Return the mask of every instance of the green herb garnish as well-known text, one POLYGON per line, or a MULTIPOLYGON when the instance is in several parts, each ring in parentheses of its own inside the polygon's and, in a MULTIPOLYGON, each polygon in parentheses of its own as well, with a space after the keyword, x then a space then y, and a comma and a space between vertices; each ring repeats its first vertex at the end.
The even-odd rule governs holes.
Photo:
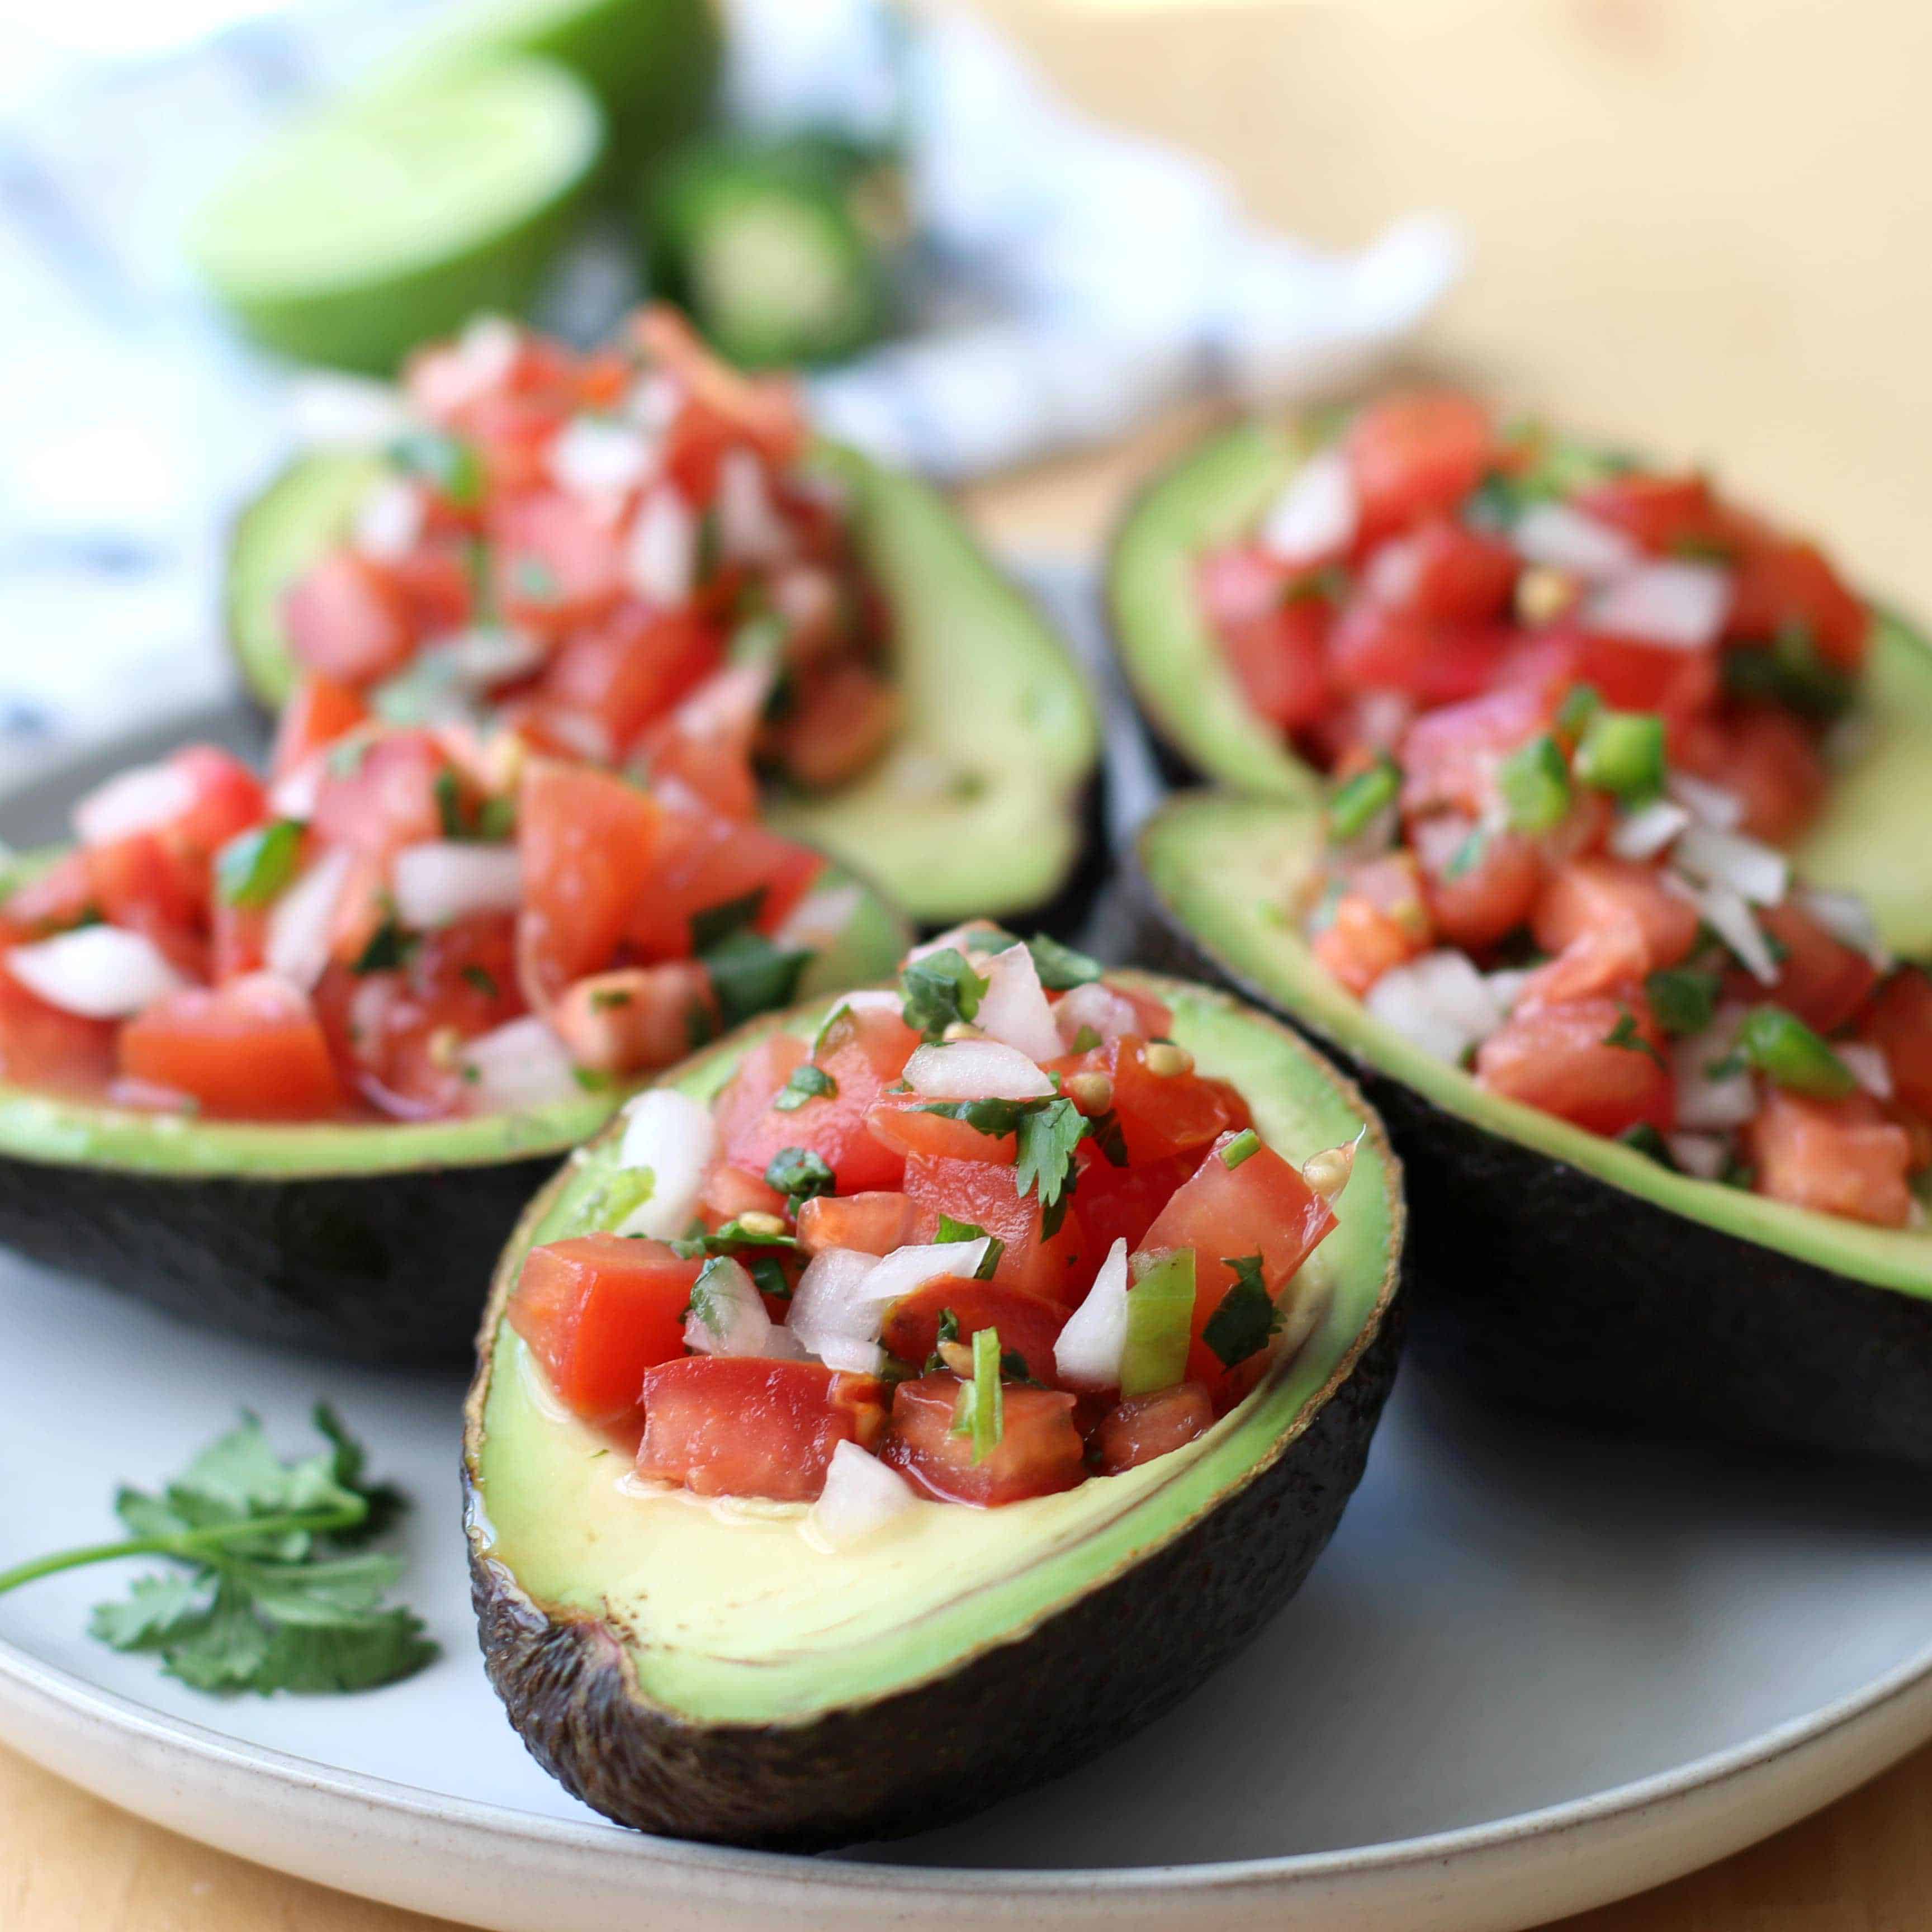
POLYGON ((1042 1210, 1042 1233, 1048 1239, 1057 1232, 1064 1215, 1064 1202, 1070 1185, 1074 1150, 1088 1130, 1088 1124, 1071 1100, 1059 1099, 1044 1102, 1022 1118, 1018 1126, 1018 1155, 1016 1166, 1016 1191, 1023 1198, 1030 1190, 1036 1194, 1042 1210))
POLYGON ((742 896, 691 914, 688 926, 692 952, 701 956, 738 932, 755 923, 766 898, 766 889, 760 886, 742 896))
POLYGON ((834 1192, 836 1184, 833 1172, 821 1156, 812 1150, 789 1147, 776 1155, 769 1164, 764 1177, 769 1186, 797 1202, 834 1192))
POLYGON ((1573 800, 1569 766, 1555 737, 1543 733, 1521 746, 1504 758, 1497 770, 1497 782, 1513 826, 1527 835, 1538 836, 1554 830, 1568 815, 1573 800))
POLYGON ((1574 746, 1580 739, 1592 718, 1602 709, 1603 700, 1595 687, 1580 684, 1572 688, 1566 694, 1555 718, 1553 729, 1562 741, 1574 746))
POLYGON ((1394 760, 1384 753, 1372 765, 1344 781, 1331 791, 1328 804, 1330 834, 1337 842, 1345 842, 1359 836, 1384 809, 1394 804, 1401 788, 1402 773, 1394 760))
POLYGON ((353 974, 362 976, 399 969, 405 965, 420 944, 418 938, 406 933, 393 914, 384 918, 350 969, 353 974))
POLYGON ((440 430, 416 428, 400 435, 390 443, 386 454, 391 465, 410 476, 426 482, 454 506, 470 509, 481 504, 483 487, 483 469, 475 451, 467 442, 440 430))
POLYGON ((1652 1010, 1665 1031, 1673 1036, 1681 1037, 1702 1033, 1713 1022, 1721 986, 1718 974, 1694 968, 1680 968, 1655 970, 1646 978, 1646 991, 1652 1010))
POLYGON ((813 956, 805 950, 781 950, 764 936, 747 928, 738 932, 700 954, 700 961, 707 970, 724 1026, 728 1028, 788 1003, 794 998, 800 975, 813 956))
POLYGON ((1641 1034, 1634 1013, 1627 1007, 1622 1011, 1615 1024, 1601 1042, 1605 1046, 1646 1054, 1661 1068, 1664 1064, 1662 1056, 1654 1045, 1641 1034))
POLYGON ((1851 707, 1857 696, 1857 681, 1821 656, 1810 628, 1802 620, 1791 620, 1781 625, 1768 646, 1742 646, 1726 652, 1723 662, 1724 682, 1727 693, 1747 700, 1779 705, 1818 724, 1833 722, 1851 707))
POLYGON ((971 1022, 989 985, 956 948, 946 948, 909 964, 901 975, 904 1023, 932 1042, 939 1040, 950 1024, 971 1022))
POLYGON ((1845 1099, 1857 1089, 1856 1078, 1821 1036, 1785 1009, 1766 1004, 1748 1014, 1737 1034, 1737 1052, 1744 1061, 1784 1088, 1812 1098, 1845 1099))
POLYGON ((1577 746, 1574 763, 1575 776, 1586 784, 1610 794, 1628 806, 1648 802, 1663 791, 1666 776, 1665 740, 1663 719, 1655 714, 1602 710, 1592 717, 1577 746))
POLYGON ((1280 1328, 1280 1314, 1264 1284, 1262 1256, 1258 1253, 1238 1258, 1224 1258, 1224 1264, 1234 1270, 1237 1277, 1205 1324, 1201 1339, 1226 1367, 1232 1368, 1262 1350, 1280 1328))
POLYGON ((808 1060, 796 1068, 771 1102, 774 1110, 788 1112, 798 1110, 812 1099, 835 1097, 838 1090, 836 1079, 823 1069, 808 1060))
POLYGON ((959 1244, 985 1239, 988 1244, 986 1252, 975 1270, 974 1279, 983 1281, 992 1279, 1004 1252, 1005 1243, 1002 1238, 988 1236, 986 1229, 979 1225, 957 1220, 942 1212, 934 1238, 935 1244, 959 1244))
POLYGON ((1036 934, 1026 944, 1043 988, 1062 991, 1100 980, 1104 970, 1097 961, 1042 934, 1036 934))
POLYGON ((1664 1136, 1655 1126, 1648 1122, 1637 1122, 1616 1136, 1618 1141, 1673 1172, 1682 1171, 1664 1136))
POLYGON ((494 1000, 500 996, 500 988, 494 976, 482 964, 471 962, 461 968, 460 977, 485 998, 494 1000))
POLYGON ((292 879, 299 860, 304 828, 296 820, 280 818, 239 835, 222 848, 215 860, 216 892, 223 903, 244 909, 261 909, 272 903, 292 879))
POLYGON ((0 1570, 0 1594, 44 1577, 95 1563, 156 1556, 185 1567, 136 1579, 125 1597, 96 1606, 89 1634, 117 1650, 159 1655, 166 1672, 196 1689, 213 1692, 346 1691, 374 1688, 415 1674, 438 1654, 415 1614, 382 1600, 400 1576, 400 1558, 367 1547, 406 1505, 396 1489, 365 1480, 364 1453, 326 1405, 317 1405, 312 1420, 328 1446, 304 1460, 282 1462, 252 1414, 202 1451, 158 1496, 124 1487, 114 1503, 128 1538, 80 1547, 0 1570))
POLYGON ((1251 1127, 1237 1134, 1221 1151, 1220 1157, 1225 1166, 1232 1172, 1259 1151, 1261 1143, 1258 1134, 1251 1127))
POLYGON ((970 1382, 963 1382, 956 1404, 952 1434, 973 1438, 972 1461, 976 1466, 983 1461, 999 1445, 1004 1431, 1004 1409, 1000 1350, 997 1328, 990 1327, 978 1330, 972 1337, 974 1372, 970 1382))

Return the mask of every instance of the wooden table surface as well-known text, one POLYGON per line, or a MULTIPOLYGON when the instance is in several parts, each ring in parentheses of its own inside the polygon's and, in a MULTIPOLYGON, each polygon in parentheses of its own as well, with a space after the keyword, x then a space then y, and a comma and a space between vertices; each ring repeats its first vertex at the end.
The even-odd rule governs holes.
MULTIPOLYGON (((1217 156, 1258 211, 1318 242, 1352 244, 1405 208, 1430 205, 1458 214, 1472 244, 1469 276, 1430 332, 1418 359, 1642 446, 1712 460, 1744 491, 1826 535, 1868 584, 1932 610, 1932 356, 1926 353, 1932 250, 1924 102, 1932 81, 1932 6, 1916 0, 1359 0, 1349 4, 1200 4, 1176 0, 981 0, 1087 107, 1217 156)), ((152 1828, 0 1753, 0 1928, 14 1932, 431 1932, 430 1922, 288 1880, 152 1828)), ((1904 1932, 1932 1924, 1932 1752, 1778 1838, 1702 1874, 1574 1922, 1594 1932, 1904 1932)), ((992 534, 1034 545, 1096 540, 1128 484, 1202 419, 1196 411, 1098 456, 1066 460, 971 492, 971 508, 992 534)))

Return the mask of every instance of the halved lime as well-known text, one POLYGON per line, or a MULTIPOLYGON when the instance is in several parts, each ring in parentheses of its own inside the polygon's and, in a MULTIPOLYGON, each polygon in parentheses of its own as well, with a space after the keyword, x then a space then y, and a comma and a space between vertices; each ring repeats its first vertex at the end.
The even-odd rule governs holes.
POLYGON ((214 291, 256 340, 298 358, 376 373, 392 371, 412 346, 454 330, 478 310, 520 309, 571 226, 604 148, 604 119, 594 95, 568 71, 546 62, 507 59, 454 64, 441 80, 368 91, 289 130, 258 151, 203 209, 190 237, 191 254, 214 291))

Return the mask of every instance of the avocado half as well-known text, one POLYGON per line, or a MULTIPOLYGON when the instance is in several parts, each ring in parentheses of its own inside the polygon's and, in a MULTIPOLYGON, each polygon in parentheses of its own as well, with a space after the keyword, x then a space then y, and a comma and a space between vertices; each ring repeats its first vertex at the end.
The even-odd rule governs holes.
MULTIPOLYGON (((1318 798, 1322 780, 1249 705, 1195 594, 1195 564, 1203 552, 1249 532, 1317 445, 1294 427, 1255 422, 1214 436, 1155 479, 1130 508, 1111 549, 1106 589, 1118 652, 1141 708, 1159 737, 1171 772, 1289 800, 1318 798)), ((1868 744, 1835 781, 1822 815, 1794 852, 1796 866, 1815 883, 1857 892, 1871 906, 1888 945, 1909 957, 1932 952, 1932 871, 1922 862, 1923 829, 1932 821, 1932 645, 1894 614, 1880 613, 1865 679, 1868 744)))
MULTIPOLYGON (((621 1823, 691 1838, 800 1850, 927 1829, 1058 1774, 1159 1716, 1251 1639, 1302 1582, 1358 1482, 1398 1358, 1404 1212, 1400 1172, 1378 1122, 1355 1090, 1282 1027, 1219 993, 1145 974, 1127 976, 1172 1006, 1174 1034, 1208 1072, 1239 1080, 1266 1138, 1296 1157, 1364 1133, 1338 1229, 1310 1262, 1330 1290, 1327 1311, 1303 1348, 1203 1438, 1136 1471, 996 1510, 922 1503, 873 1539, 836 1557, 817 1555, 797 1532, 798 1505, 714 1505, 622 1492, 623 1454, 559 1408, 502 1314, 527 1249, 573 1230, 614 1155, 610 1136, 590 1144, 533 1202, 499 1266, 467 1410, 464 1467, 472 1586, 488 1672, 531 1753, 575 1796, 621 1823)), ((667 1077, 681 1091, 708 1099, 774 1023, 808 1036, 829 1002, 743 1029, 667 1077)))
MULTIPOLYGON (((843 447, 824 446, 820 459, 850 490, 860 553, 887 596, 895 616, 895 673, 905 700, 905 723, 885 756, 856 782, 824 797, 794 794, 772 802, 767 822, 861 870, 920 922, 940 926, 974 916, 1009 919, 1070 905, 1094 882, 1082 866, 1094 808, 1099 729, 1086 684, 1058 637, 1032 603, 986 559, 944 500, 926 485, 843 447)), ((229 549, 226 608, 230 644, 251 694, 272 710, 290 694, 296 673, 278 613, 283 590, 346 532, 378 466, 373 455, 332 451, 302 458, 241 513, 229 549)))
MULTIPOLYGON (((302 1352, 400 1367, 453 1366, 469 1358, 482 1288, 527 1200, 567 1152, 602 1125, 624 1097, 622 1091, 586 1093, 537 1110, 442 1122, 271 1124, 205 1120, 73 1100, 0 1082, 0 1244, 39 1262, 126 1288, 186 1318, 302 1352)), ((812 960, 800 982, 807 992, 831 989, 889 970, 910 942, 904 922, 875 894, 863 888, 842 934, 812 960)))
POLYGON ((1324 830, 1320 812, 1297 802, 1197 792, 1170 801, 1142 830, 1133 881, 1142 912, 1141 955, 1206 972, 1275 1010, 1352 1064, 1402 1151, 1416 1233, 1413 1308, 1418 1350, 1521 1405, 1932 1468, 1932 1233, 1871 1228, 1671 1172, 1636 1150, 1480 1089, 1469 1076, 1425 1052, 1372 1016, 1320 966, 1287 912, 1321 858, 1324 830))

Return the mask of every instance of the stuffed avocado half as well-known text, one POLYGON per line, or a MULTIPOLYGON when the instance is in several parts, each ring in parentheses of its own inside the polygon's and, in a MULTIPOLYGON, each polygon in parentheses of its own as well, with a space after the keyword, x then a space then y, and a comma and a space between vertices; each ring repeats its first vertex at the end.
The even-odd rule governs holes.
MULTIPOLYGON (((1154 480, 1136 502, 1118 532, 1108 568, 1107 595, 1117 648, 1138 700, 1175 768, 1246 791, 1304 800, 1318 796, 1324 780, 1283 732, 1256 708, 1204 603, 1200 572, 1204 558, 1247 540, 1324 448, 1315 432, 1258 421, 1216 435, 1154 480)), ((1908 956, 1932 951, 1932 895, 1913 844, 1932 809, 1932 646, 1896 613, 1873 611, 1854 717, 1838 744, 1828 737, 1828 788, 1820 772, 1806 781, 1822 791, 1796 841, 1767 831, 1816 884, 1856 892, 1870 905, 1888 944, 1908 956)), ((1558 444, 1556 456, 1580 476, 1615 477, 1615 461, 1558 444)), ((1702 531, 1685 537, 1676 555, 1694 567, 1709 545, 1702 531)), ((1625 697, 1606 688, 1610 703, 1648 710, 1650 695, 1625 697)), ((1846 690, 1828 676, 1822 697, 1833 708, 1845 702, 1846 690)), ((1612 675, 1628 676, 1632 661, 1626 651, 1612 675)))
MULTIPOLYGON (((767 802, 768 822, 864 872, 918 920, 937 925, 978 911, 1013 915, 1043 908, 1070 887, 1085 848, 1098 755, 1098 728, 1084 680, 1043 617, 980 552, 944 501, 925 485, 841 447, 821 446, 818 464, 846 488, 857 558, 881 593, 888 613, 886 653, 899 705, 898 727, 882 753, 854 779, 823 792, 781 791, 767 802)), ((331 547, 341 543, 384 470, 378 456, 331 450, 301 459, 242 512, 232 535, 226 591, 228 634, 249 690, 266 706, 280 706, 294 691, 297 673, 280 611, 284 593, 331 547)))
MULTIPOLYGON (((534 1202, 499 1267, 469 1406, 465 1459, 473 1588, 488 1672, 528 1748, 572 1791, 614 1819, 648 1829, 742 1844, 804 1849, 923 1830, 1054 1775, 1154 1718, 1240 1648, 1294 1591, 1330 1535, 1358 1476, 1396 1363, 1404 1212, 1398 1167, 1360 1096, 1283 1028, 1220 993, 1137 972, 1107 976, 1109 990, 1163 1005, 1172 1024, 1163 1066, 1185 1056, 1190 1093, 1240 1091, 1257 1131, 1204 1143, 1180 1166, 1275 1168, 1352 1143, 1355 1162, 1324 1238, 1300 1265, 1293 1331, 1168 1446, 1110 1465, 1090 1436, 1089 1463, 998 1507, 972 1507, 894 1442, 906 1396, 950 1373, 977 1377, 941 1314, 938 1351, 922 1373, 910 1362, 868 1384, 891 1413, 872 1480, 911 1484, 880 1526, 829 1546, 812 1528, 820 1508, 686 1492, 639 1480, 626 1441, 583 1420, 513 1319, 528 1257, 608 1222, 620 1131, 592 1142, 534 1202)), ((824 1052, 842 1003, 823 1001, 731 1036, 668 1076, 663 1085, 706 1106, 793 1035, 846 1083, 860 1042, 824 1052)), ((1102 1178, 1084 1172, 1066 1226, 1046 1243, 994 1244, 988 1270, 931 1287, 964 1311, 980 1280, 1010 1310, 1037 1298, 1002 1285, 1017 1258, 1030 1281, 1105 1210, 1102 1178)), ((1059 1404, 1071 1356, 1005 1358, 1006 1426, 1059 1404)), ((662 1468, 655 1382, 647 1376, 637 1470, 662 1468)), ((854 1216, 904 1196, 862 1192, 827 1204, 854 1216)), ((746 1130, 742 1108, 726 1093, 727 1156, 746 1130)), ((954 1412, 954 1464, 968 1468, 962 1424, 970 1378, 954 1412)), ((886 1340, 899 1333, 904 1300, 886 1306, 886 1340)), ((957 1113, 928 1130, 956 1136, 965 1120, 957 1113)), ((940 1221, 940 1242, 978 1234, 940 1221)), ((864 1014, 874 1039, 898 1022, 864 1014)), ((889 1086, 887 1106, 920 1098, 889 1086)))
MULTIPOLYGON (((480 1289, 530 1196, 566 1154, 607 1120, 628 1088, 602 1082, 542 1103, 430 1121, 363 1118, 287 1121, 204 1118, 0 1081, 0 1243, 39 1262, 103 1280, 194 1321, 302 1351, 398 1366, 454 1365, 468 1354, 480 1289)), ((804 966, 797 983, 809 992, 874 976, 904 949, 907 930, 898 914, 869 890, 832 873, 825 882, 844 907, 842 923, 804 966)), ((16 862, 0 889, 48 871, 53 854, 16 862)))
POLYGON ((1354 1066, 1401 1148, 1419 1238, 1415 1285, 1418 1346, 1473 1375, 1508 1399, 1553 1409, 1932 1466, 1932 1238, 1921 1228, 1867 1226, 1670 1170, 1648 1154, 1490 1091, 1374 1016, 1323 968, 1302 934, 1298 912, 1325 860, 1324 814, 1305 802, 1202 793, 1174 799, 1142 832, 1135 879, 1146 914, 1143 954, 1208 971, 1281 1013, 1354 1066))

